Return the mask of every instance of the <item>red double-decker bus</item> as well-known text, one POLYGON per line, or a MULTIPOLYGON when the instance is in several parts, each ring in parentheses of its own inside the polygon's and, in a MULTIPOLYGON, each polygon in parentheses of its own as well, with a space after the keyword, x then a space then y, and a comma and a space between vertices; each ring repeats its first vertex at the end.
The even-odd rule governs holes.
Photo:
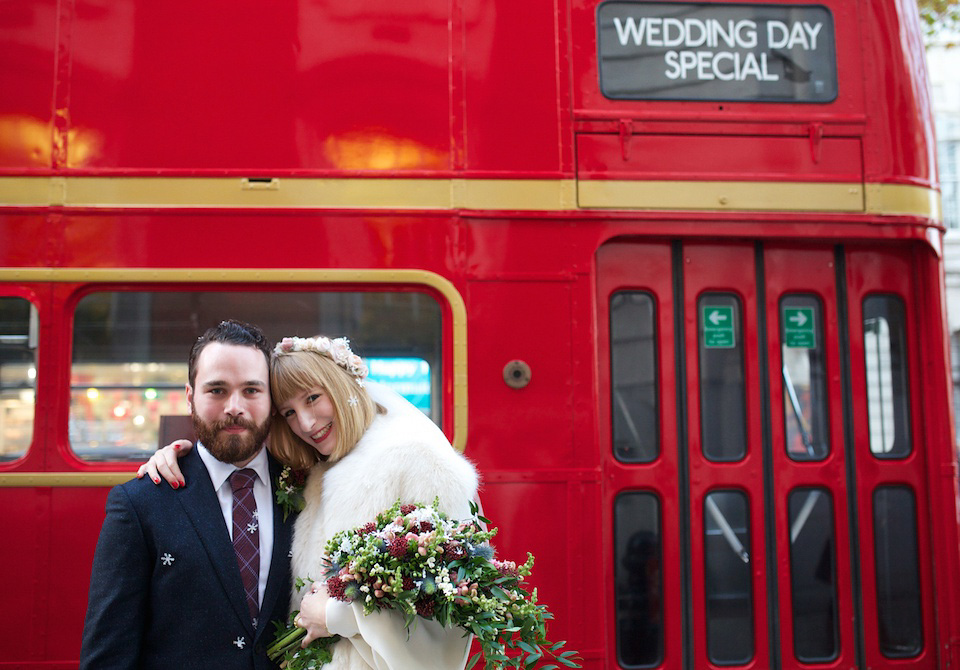
POLYGON ((434 419, 483 472, 482 498, 504 559, 537 555, 533 583, 556 617, 550 633, 581 652, 586 668, 954 668, 960 666, 960 512, 943 289, 942 231, 923 50, 913 1, 821 0, 817 3, 444 0, 342 0, 254 3, 247 0, 10 0, 0 4, 0 508, 2 512, 0 667, 72 668, 77 662, 92 559, 108 487, 126 480, 162 439, 160 424, 187 413, 183 390, 189 346, 198 334, 225 317, 258 323, 270 335, 347 335, 378 378, 392 384, 434 419))

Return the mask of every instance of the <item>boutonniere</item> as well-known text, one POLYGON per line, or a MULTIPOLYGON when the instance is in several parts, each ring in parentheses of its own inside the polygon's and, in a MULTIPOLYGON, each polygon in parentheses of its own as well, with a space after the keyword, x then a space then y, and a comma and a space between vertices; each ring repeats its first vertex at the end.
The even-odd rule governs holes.
POLYGON ((283 509, 284 521, 292 513, 298 513, 304 508, 305 502, 303 493, 306 481, 307 471, 293 469, 286 465, 277 478, 275 490, 276 502, 283 509))

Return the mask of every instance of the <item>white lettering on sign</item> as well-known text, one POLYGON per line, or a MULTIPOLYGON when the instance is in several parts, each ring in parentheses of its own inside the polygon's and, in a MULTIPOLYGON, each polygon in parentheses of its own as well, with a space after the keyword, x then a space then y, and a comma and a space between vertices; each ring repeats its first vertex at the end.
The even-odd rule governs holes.
POLYGON ((779 75, 769 72, 767 54, 763 53, 758 56, 752 52, 743 53, 724 51, 719 52, 701 51, 697 52, 686 50, 680 52, 672 50, 666 53, 664 57, 667 68, 665 75, 672 80, 687 79, 690 72, 695 72, 695 78, 701 80, 744 81, 751 78, 760 81, 779 81, 779 75))
POLYGON ((780 49, 784 48, 791 49, 799 47, 806 51, 817 50, 817 37, 823 27, 822 23, 811 24, 805 21, 795 22, 790 26, 780 21, 772 20, 767 23, 768 46, 772 49, 780 49))
POLYGON ((614 23, 621 46, 625 46, 630 42, 637 46, 698 48, 705 46, 711 48, 721 47, 751 49, 758 45, 758 33, 756 21, 747 19, 738 21, 730 20, 725 22, 715 19, 700 20, 691 18, 683 20, 673 18, 645 17, 638 20, 628 16, 623 20, 619 17, 614 17, 614 23))
MULTIPOLYGON (((770 71, 767 52, 709 51, 696 49, 754 49, 758 47, 760 31, 756 21, 748 19, 723 21, 715 19, 644 17, 637 19, 629 15, 625 18, 614 17, 613 21, 621 47, 631 43, 637 46, 664 47, 671 49, 664 54, 665 76, 672 80, 696 79, 701 80, 744 81, 750 79, 761 81, 779 81, 779 75, 770 71)), ((809 52, 817 49, 818 37, 823 27, 823 22, 795 21, 791 23, 769 19, 766 23, 766 49, 801 49, 809 52)))

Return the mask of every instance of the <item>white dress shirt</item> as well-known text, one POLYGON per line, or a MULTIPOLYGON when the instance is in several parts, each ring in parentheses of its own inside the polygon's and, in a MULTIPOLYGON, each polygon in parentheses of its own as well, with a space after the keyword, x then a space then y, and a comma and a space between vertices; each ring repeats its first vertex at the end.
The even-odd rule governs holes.
POLYGON ((272 493, 266 448, 262 448, 257 455, 243 468, 238 468, 232 464, 219 461, 198 441, 197 446, 198 452, 209 474, 218 498, 227 529, 232 541, 233 527, 233 493, 229 478, 236 470, 247 468, 256 472, 257 476, 254 482, 253 490, 258 512, 260 552, 259 569, 258 604, 262 604, 271 562, 274 530, 273 525, 273 507, 271 497, 272 493))

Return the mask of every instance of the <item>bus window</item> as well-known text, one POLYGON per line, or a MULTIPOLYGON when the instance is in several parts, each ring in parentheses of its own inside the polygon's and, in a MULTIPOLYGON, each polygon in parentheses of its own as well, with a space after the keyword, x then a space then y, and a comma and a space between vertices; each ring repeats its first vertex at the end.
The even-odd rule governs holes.
POLYGON ((13 460, 23 456, 31 444, 33 433, 36 381, 36 358, 38 323, 36 310, 28 300, 18 297, 0 297, 0 462, 13 460))
POLYGON ((156 291, 152 292, 98 292, 85 295, 75 307, 69 433, 73 452, 83 460, 100 461, 142 460, 158 446, 160 417, 189 415, 184 392, 189 352, 197 336, 224 318, 232 318, 259 325, 270 340, 292 335, 307 337, 319 334, 350 337, 353 350, 370 362, 370 379, 385 383, 404 395, 440 425, 441 352, 442 310, 431 296, 413 292, 306 292, 156 291))
POLYGON ((659 417, 657 387, 655 308, 653 299, 649 294, 633 291, 619 291, 610 298, 611 391, 613 447, 615 457, 622 462, 652 462, 659 455, 659 417))
POLYGON ((822 313, 820 302, 815 296, 801 295, 789 295, 782 299, 780 305, 780 320, 783 392, 783 407, 787 455, 794 460, 823 460, 829 453, 824 359, 823 348, 822 313))
POLYGON ((869 422, 870 448, 874 456, 897 458, 908 456, 912 450, 910 434, 908 382, 906 353, 905 314, 903 302, 897 296, 875 295, 866 298, 863 303, 863 329, 869 422))
POLYGON ((660 507, 657 497, 650 493, 623 493, 617 497, 615 504, 615 579, 618 663, 622 668, 643 668, 657 666, 662 662, 664 650, 662 550, 660 507))
POLYGON ((707 650, 710 661, 719 664, 741 664, 749 662, 754 655, 751 564, 750 549, 751 543, 748 508, 746 495, 739 491, 716 491, 706 495, 704 507, 704 521, 705 607, 707 627, 707 650))
POLYGON ((794 645, 795 656, 800 662, 813 663, 830 661, 836 658, 839 652, 834 523, 832 499, 827 489, 808 488, 791 491, 788 501, 788 525, 790 537, 790 565, 794 645))
POLYGON ((877 488, 873 496, 877 598, 877 612, 880 650, 888 658, 903 658, 917 656, 922 651, 922 618, 917 540, 916 503, 913 492, 904 486, 886 486, 877 488))
POLYGON ((712 461, 734 461, 742 459, 746 453, 746 415, 743 342, 741 332, 741 310, 739 298, 729 294, 707 293, 698 299, 701 418, 701 435, 703 456, 712 461))

